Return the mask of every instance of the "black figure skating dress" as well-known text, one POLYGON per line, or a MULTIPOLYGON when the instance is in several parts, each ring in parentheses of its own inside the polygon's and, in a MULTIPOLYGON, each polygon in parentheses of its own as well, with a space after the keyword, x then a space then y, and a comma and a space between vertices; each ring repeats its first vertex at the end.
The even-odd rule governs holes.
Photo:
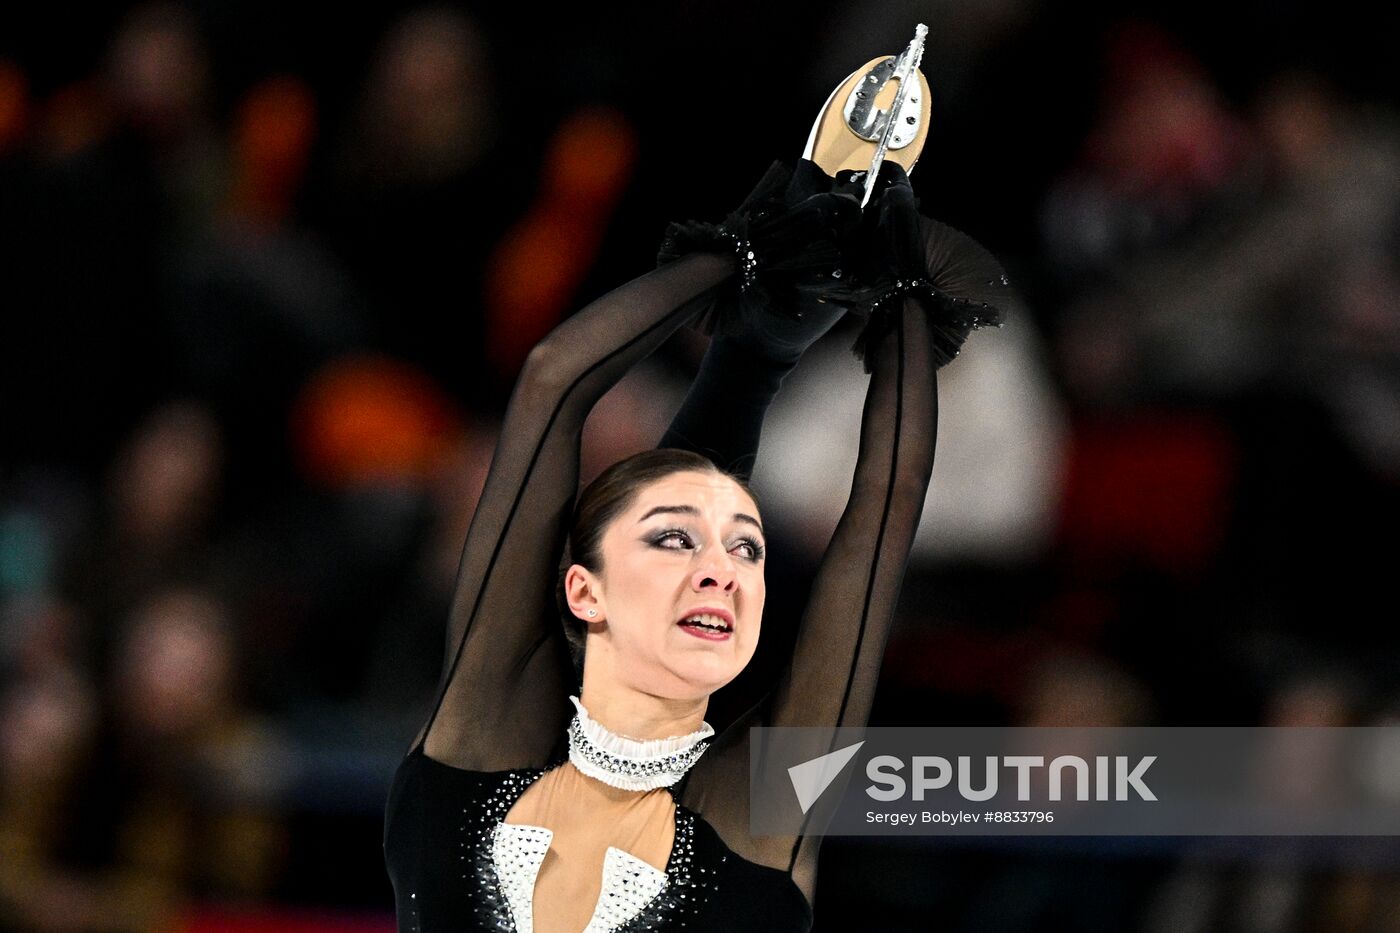
POLYGON ((715 336, 695 384, 661 445, 699 450, 721 466, 746 475, 753 464, 764 409, 801 347, 783 340, 811 323, 806 314, 858 313, 868 320, 855 349, 871 372, 850 499, 816 574, 790 659, 778 680, 733 708, 746 710, 700 734, 672 739, 674 784, 637 794, 661 808, 662 858, 639 859, 620 835, 601 859, 597 902, 587 930, 804 931, 810 928, 819 838, 749 836, 747 729, 752 726, 857 726, 866 724, 907 558, 922 508, 934 458, 937 368, 953 356, 972 326, 994 322, 1008 291, 998 263, 972 240, 919 214, 902 168, 887 161, 879 174, 880 196, 867 207, 803 159, 793 171, 777 162, 743 206, 722 225, 672 225, 658 268, 596 300, 557 327, 532 353, 514 390, 487 482, 466 541, 447 633, 445 667, 435 710, 396 773, 387 807, 384 842, 401 931, 530 930, 535 875, 549 851, 551 828, 504 820, 525 789, 599 742, 624 741, 586 719, 553 594, 577 485, 581 430, 595 401, 684 324, 697 322, 715 336), (760 353, 740 335, 757 327, 768 337, 760 353))

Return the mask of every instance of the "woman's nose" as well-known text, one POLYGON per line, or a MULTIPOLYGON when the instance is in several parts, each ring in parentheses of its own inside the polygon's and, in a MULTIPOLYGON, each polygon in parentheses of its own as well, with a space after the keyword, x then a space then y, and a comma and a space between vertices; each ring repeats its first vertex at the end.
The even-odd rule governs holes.
POLYGON ((698 592, 709 590, 717 590, 730 595, 737 587, 737 574, 731 561, 721 558, 706 561, 692 576, 692 588, 698 592))

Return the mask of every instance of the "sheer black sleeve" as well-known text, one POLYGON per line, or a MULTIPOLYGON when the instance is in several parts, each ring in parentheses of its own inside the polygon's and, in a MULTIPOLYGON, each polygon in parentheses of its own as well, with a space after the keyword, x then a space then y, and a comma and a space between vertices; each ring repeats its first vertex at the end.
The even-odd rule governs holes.
POLYGON ((445 664, 434 708, 418 739, 428 757, 459 768, 484 771, 546 766, 574 711, 567 697, 574 689, 574 676, 554 598, 557 569, 578 484, 579 445, 584 422, 594 403, 636 363, 657 349, 674 331, 707 308, 737 270, 734 257, 698 252, 660 267, 599 298, 559 325, 531 352, 512 394, 483 493, 472 521, 460 563, 448 627, 445 664))
POLYGON ((721 336, 714 336, 684 402, 658 446, 692 450, 706 455, 722 469, 748 480, 755 467, 765 415, 791 365, 773 358, 741 341, 721 336))
POLYGON ((811 901, 814 890, 818 837, 753 837, 749 836, 747 729, 752 726, 845 726, 866 724, 905 569, 931 474, 936 426, 936 384, 929 319, 916 300, 908 298, 899 320, 865 353, 873 370, 864 407, 858 462, 849 500, 817 572, 789 669, 766 699, 721 735, 691 771, 682 802, 704 816, 733 850, 755 862, 788 871, 811 901))

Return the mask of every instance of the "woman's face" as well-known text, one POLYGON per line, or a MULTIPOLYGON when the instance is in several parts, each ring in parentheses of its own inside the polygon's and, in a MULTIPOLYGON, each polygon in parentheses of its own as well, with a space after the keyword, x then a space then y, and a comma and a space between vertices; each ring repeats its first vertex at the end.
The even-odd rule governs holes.
MULTIPOLYGON (((574 602, 578 616, 590 622, 586 659, 588 667, 601 666, 637 690, 675 698, 705 696, 737 677, 752 657, 758 641, 765 595, 764 568, 764 537, 754 500, 730 477, 698 471, 672 473, 642 488, 629 508, 612 521, 602 534, 602 575, 591 575, 593 602, 574 602), (730 631, 720 633, 684 622, 707 610, 705 623, 722 622, 730 631), (585 609, 598 608, 598 615, 589 620, 585 609)), ((569 575, 583 569, 576 564, 569 575)))

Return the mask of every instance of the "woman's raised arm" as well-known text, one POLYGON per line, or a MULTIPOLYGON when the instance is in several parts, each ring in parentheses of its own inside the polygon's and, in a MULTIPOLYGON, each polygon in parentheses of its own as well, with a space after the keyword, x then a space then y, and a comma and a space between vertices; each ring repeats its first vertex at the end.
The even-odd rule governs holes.
POLYGON ((737 270, 733 256, 698 253, 671 262, 602 296, 557 326, 530 354, 513 391, 484 489, 470 527, 459 568, 448 628, 444 669, 434 709, 419 738, 428 757, 460 768, 487 770, 545 766, 573 711, 567 697, 576 686, 553 596, 570 510, 577 492, 580 439, 584 422, 594 403, 638 363, 705 307, 737 270))
POLYGON ((747 727, 860 726, 866 725, 908 558, 923 509, 934 458, 937 417, 936 370, 955 356, 972 327, 1000 323, 1000 310, 1013 297, 999 264, 984 248, 958 231, 917 214, 907 179, 898 179, 882 196, 880 231, 870 235, 877 262, 887 266, 896 286, 871 315, 857 345, 872 376, 867 390, 851 494, 815 576, 790 663, 772 692, 722 735, 691 772, 684 803, 703 814, 731 847, 752 861, 787 871, 811 901, 820 835, 749 836, 747 727))
POLYGON ((930 336, 923 307, 907 298, 899 322, 866 352, 873 366, 862 421, 859 458, 848 503, 816 574, 789 668, 771 694, 733 729, 727 730, 694 768, 686 789, 686 804, 704 815, 730 847, 753 862, 789 871, 810 899, 814 886, 817 839, 799 836, 750 838, 748 798, 748 726, 862 725, 866 722, 907 559, 916 530, 932 468, 936 422, 936 376, 929 352, 930 336))

